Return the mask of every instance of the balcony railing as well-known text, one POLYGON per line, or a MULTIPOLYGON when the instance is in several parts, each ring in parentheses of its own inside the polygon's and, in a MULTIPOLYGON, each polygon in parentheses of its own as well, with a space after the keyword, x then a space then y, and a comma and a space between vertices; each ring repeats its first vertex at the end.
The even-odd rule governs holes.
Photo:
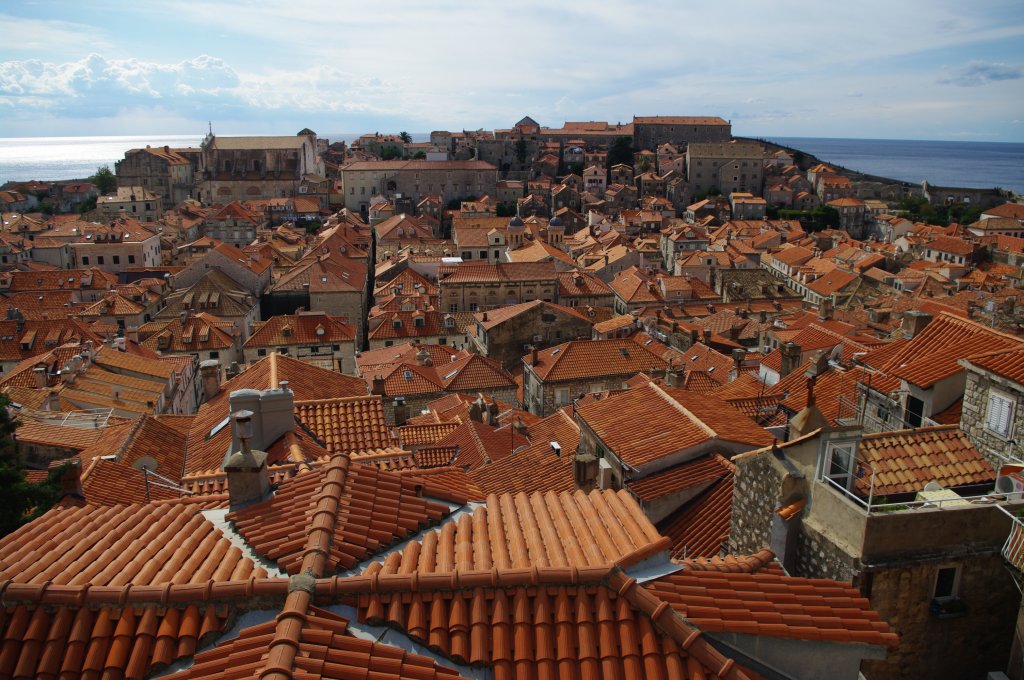
POLYGON ((903 407, 899 402, 890 400, 886 397, 873 393, 885 401, 883 405, 874 400, 853 400, 845 396, 839 396, 839 407, 837 420, 845 425, 860 425, 865 433, 869 434, 910 429, 917 427, 931 427, 940 424, 930 418, 922 416, 920 425, 913 425, 907 422, 903 417, 904 412, 903 407))

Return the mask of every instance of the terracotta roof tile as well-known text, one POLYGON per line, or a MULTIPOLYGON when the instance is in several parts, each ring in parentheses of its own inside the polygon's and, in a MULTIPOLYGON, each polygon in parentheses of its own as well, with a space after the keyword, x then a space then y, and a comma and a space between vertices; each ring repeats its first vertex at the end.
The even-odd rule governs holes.
POLYGON ((33 607, 20 603, 2 609, 4 647, 0 653, 0 676, 17 679, 71 677, 101 677, 107 675, 129 678, 141 678, 177 660, 191 656, 196 650, 227 629, 231 611, 224 607, 185 605, 161 609, 126 607, 120 610, 65 606, 55 607, 33 607))
POLYGON ((295 402, 295 413, 300 422, 314 434, 326 447, 329 452, 348 452, 385 448, 395 444, 385 420, 381 397, 377 395, 295 402))
POLYGON ((650 383, 577 408, 576 414, 620 460, 635 468, 710 441, 726 441, 757 447, 771 443, 771 435, 720 400, 679 389, 665 388, 650 383), (636 417, 638 413, 645 414, 641 420, 636 417))
POLYGON ((824 579, 804 579, 769 573, 736 573, 716 571, 684 570, 646 583, 645 587, 653 594, 666 602, 690 623, 707 632, 753 632, 745 627, 751 623, 758 624, 758 635, 839 642, 857 642, 891 648, 898 644, 898 637, 850 584, 824 579))
POLYGON ((0 539, 0 578, 17 583, 91 584, 102 585, 185 583, 205 582, 214 577, 222 579, 267 575, 226 539, 213 524, 200 514, 199 508, 186 505, 151 505, 105 506, 87 505, 83 507, 55 507, 39 519, 0 539))
POLYGON ((730 471, 722 477, 712 480, 707 488, 677 511, 660 522, 657 529, 672 540, 671 554, 674 559, 713 558, 719 555, 728 542, 730 528, 734 474, 730 471))
POLYGON ((573 418, 564 409, 536 423, 528 425, 527 432, 531 444, 509 456, 473 470, 470 477, 487 493, 507 493, 552 491, 559 492, 570 491, 576 488, 573 466, 574 454, 579 444, 580 435, 578 426, 573 418), (557 442, 560 447, 560 456, 553 449, 550 442, 557 442))
POLYGON ((673 494, 720 479, 731 476, 734 470, 726 458, 718 454, 710 454, 655 473, 644 478, 628 482, 625 486, 643 503, 649 503, 665 496, 673 494))
POLYGON ((538 362, 532 369, 542 381, 554 381, 577 380, 595 377, 633 374, 643 372, 662 372, 667 366, 667 362, 644 347, 629 339, 609 339, 605 340, 574 340, 538 352, 538 362))
POLYGON ((320 368, 287 356, 274 353, 254 364, 234 378, 222 384, 218 393, 214 398, 202 405, 192 424, 187 441, 186 472, 193 473, 219 468, 230 446, 231 436, 230 428, 224 427, 211 437, 213 427, 229 416, 229 400, 230 392, 241 389, 278 389, 280 381, 287 380, 296 400, 326 399, 366 395, 365 383, 361 379, 320 368))
POLYGON ((333 537, 333 543, 317 548, 328 551, 326 568, 328 572, 352 568, 359 561, 390 546, 449 514, 448 506, 419 498, 414 481, 383 472, 370 465, 350 465, 348 456, 337 455, 328 464, 311 472, 286 480, 272 498, 229 514, 239 532, 259 555, 275 561, 288 573, 298 573, 306 553, 305 544, 310 531, 308 516, 322 498, 335 499, 337 512, 333 526, 325 527, 333 537), (343 486, 325 483, 332 470, 347 470, 343 486))
MULTIPOLYGON (((875 496, 917 492, 923 490, 926 483, 933 481, 947 487, 995 483, 996 473, 992 466, 973 445, 957 424, 867 435, 860 440, 858 458, 875 472, 874 491, 875 496)), ((871 486, 870 477, 857 477, 856 490, 866 496, 871 486)))

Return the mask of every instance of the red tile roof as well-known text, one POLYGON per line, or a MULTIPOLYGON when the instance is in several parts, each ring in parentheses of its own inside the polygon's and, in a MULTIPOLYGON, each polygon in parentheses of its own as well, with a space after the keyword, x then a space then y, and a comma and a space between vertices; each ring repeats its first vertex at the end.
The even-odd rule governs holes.
MULTIPOLYGON (((859 443, 858 459, 870 466, 875 475, 873 489, 875 496, 917 492, 923 490, 926 484, 933 481, 947 487, 995 483, 996 473, 992 466, 974 446, 957 424, 865 435, 859 443)), ((870 476, 857 477, 856 488, 859 493, 867 495, 871 487, 870 476)))
POLYGON ((389 427, 386 423, 381 398, 377 395, 362 396, 294 402, 295 414, 299 421, 323 443, 328 451, 334 453, 348 453, 389 447, 394 444, 389 427))
POLYGON ((288 345, 311 345, 353 342, 355 337, 355 329, 342 318, 314 312, 294 315, 282 315, 274 316, 258 325, 244 344, 244 348, 269 347, 278 347, 288 345))
POLYGON ((574 454, 579 444, 579 428, 574 419, 563 409, 534 424, 530 424, 527 429, 530 444, 511 455, 471 471, 471 478, 487 493, 518 492, 530 493, 544 491, 570 491, 576 488, 573 466, 574 454), (550 444, 554 441, 561 447, 561 455, 557 455, 550 444))
POLYGON ((588 493, 577 492, 489 495, 485 506, 448 523, 384 561, 380 569, 380 574, 419 573, 541 567, 572 567, 597 566, 618 563, 628 566, 666 550, 668 541, 662 538, 627 491, 596 491, 588 493))
POLYGON ((323 369, 284 355, 274 353, 254 364, 237 376, 221 385, 219 393, 207 403, 202 405, 192 424, 187 442, 185 471, 192 473, 219 468, 231 442, 230 428, 226 427, 211 435, 214 426, 229 416, 229 396, 231 391, 242 389, 278 389, 280 381, 287 380, 289 389, 293 391, 296 400, 325 399, 366 395, 365 383, 360 379, 323 369))
POLYGON ((737 573, 714 571, 684 570, 646 583, 645 588, 666 602, 690 623, 707 632, 723 632, 835 642, 862 643, 892 648, 898 644, 898 637, 870 606, 868 600, 849 584, 825 579, 805 579, 770 573, 737 573))
MULTIPOLYGON (((640 372, 663 371, 667 366, 667 362, 644 347, 629 339, 609 339, 605 340, 575 340, 539 351, 537 364, 531 368, 542 381, 554 381, 577 380, 598 377, 635 374, 640 372)), ((524 361, 530 361, 528 356, 524 361)))
POLYGON ((1006 349, 985 352, 968 356, 964 359, 974 365, 1013 381, 1024 386, 1024 345, 1019 346, 1012 346, 1006 349))
POLYGON ((129 583, 139 584, 204 583, 211 579, 223 580, 266 576, 265 570, 257 566, 226 538, 196 507, 185 504, 169 505, 150 504, 106 507, 91 505, 80 507, 57 506, 35 521, 0 539, 0 579, 20 583, 86 584, 118 586, 129 583))
POLYGON ((928 388, 937 382, 963 370, 957 361, 962 357, 1000 350, 1019 349, 1023 342, 1018 338, 992 330, 980 323, 947 313, 941 313, 912 339, 904 343, 895 351, 883 346, 861 358, 865 364, 889 373, 919 387, 928 388))
POLYGON ((4 642, 0 656, 0 676, 20 680, 51 678, 97 678, 106 677, 143 678, 175 661, 192 656, 197 650, 225 631, 234 612, 230 608, 210 605, 182 604, 166 608, 127 606, 119 609, 82 606, 35 606, 24 604, 11 604, 0 610, 4 642))
POLYGON ((673 541, 670 552, 674 559, 713 558, 720 554, 727 544, 730 531, 734 475, 731 470, 719 478, 713 479, 708 487, 680 509, 659 522, 658 530, 673 541))
POLYGON ((650 503, 660 498, 717 480, 731 476, 734 470, 728 460, 719 454, 709 454, 658 472, 644 478, 628 482, 626 486, 642 503, 650 503))
POLYGON ((772 439, 768 433, 725 403, 712 397, 678 389, 664 388, 649 384, 619 393, 577 408, 576 414, 621 461, 634 468, 711 441, 731 442, 755 448, 771 443, 772 439))
POLYGON ((379 471, 375 466, 351 464, 347 455, 334 456, 328 465, 286 481, 272 498, 234 512, 228 516, 242 536, 263 557, 276 561, 281 568, 291 574, 299 573, 306 552, 304 548, 313 531, 314 524, 326 530, 333 539, 318 549, 327 550, 325 573, 352 568, 359 561, 438 521, 449 513, 448 506, 418 497, 417 486, 412 480, 379 471), (329 522, 309 523, 310 513, 325 503, 334 508, 329 522))

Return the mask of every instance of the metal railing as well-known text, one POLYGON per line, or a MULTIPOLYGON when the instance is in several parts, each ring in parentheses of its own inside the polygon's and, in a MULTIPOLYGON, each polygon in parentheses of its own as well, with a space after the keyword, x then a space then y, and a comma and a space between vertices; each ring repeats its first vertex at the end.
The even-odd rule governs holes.
POLYGON ((837 420, 847 425, 860 425, 866 433, 875 433, 936 426, 940 424, 929 417, 922 416, 920 425, 912 425, 903 418, 903 406, 900 402, 889 400, 888 397, 875 392, 878 398, 884 400, 884 404, 879 404, 877 400, 868 399, 855 401, 846 396, 838 396, 839 406, 837 420), (883 415, 876 412, 880 406, 884 410, 883 415))
MULTIPOLYGON (((868 463, 857 459, 851 478, 850 489, 846 487, 824 471, 818 475, 819 480, 851 500, 868 514, 875 513, 919 509, 941 509, 946 506, 968 504, 994 504, 1005 497, 994 492, 970 496, 957 495, 949 498, 916 499, 905 501, 889 501, 885 495, 876 496, 876 473, 868 463), (867 493, 857 491, 857 481, 866 479, 867 493)), ((865 483, 860 484, 862 490, 865 483)))

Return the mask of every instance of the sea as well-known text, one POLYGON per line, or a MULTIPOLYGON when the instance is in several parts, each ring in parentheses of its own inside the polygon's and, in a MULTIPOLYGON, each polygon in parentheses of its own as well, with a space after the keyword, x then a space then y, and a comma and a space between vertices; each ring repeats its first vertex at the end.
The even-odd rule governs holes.
MULTIPOLYGON (((795 148, 815 156, 822 161, 865 173, 916 183, 926 180, 932 185, 980 188, 1002 187, 1024 195, 1024 143, 773 137, 764 137, 769 141, 795 148)), ((196 147, 202 142, 202 135, 154 135, 148 136, 43 137, 0 138, 0 182, 36 180, 47 181, 84 178, 93 175, 100 166, 113 166, 128 150, 147 146, 196 147)), ((329 140, 352 142, 359 134, 326 135, 329 140)), ((413 138, 418 141, 427 136, 414 133, 413 138)))
POLYGON ((915 183, 927 180, 931 185, 970 188, 987 188, 1000 187, 1024 196, 1024 143, 863 139, 780 137, 765 137, 766 140, 811 154, 823 162, 833 164, 864 173, 915 183))

